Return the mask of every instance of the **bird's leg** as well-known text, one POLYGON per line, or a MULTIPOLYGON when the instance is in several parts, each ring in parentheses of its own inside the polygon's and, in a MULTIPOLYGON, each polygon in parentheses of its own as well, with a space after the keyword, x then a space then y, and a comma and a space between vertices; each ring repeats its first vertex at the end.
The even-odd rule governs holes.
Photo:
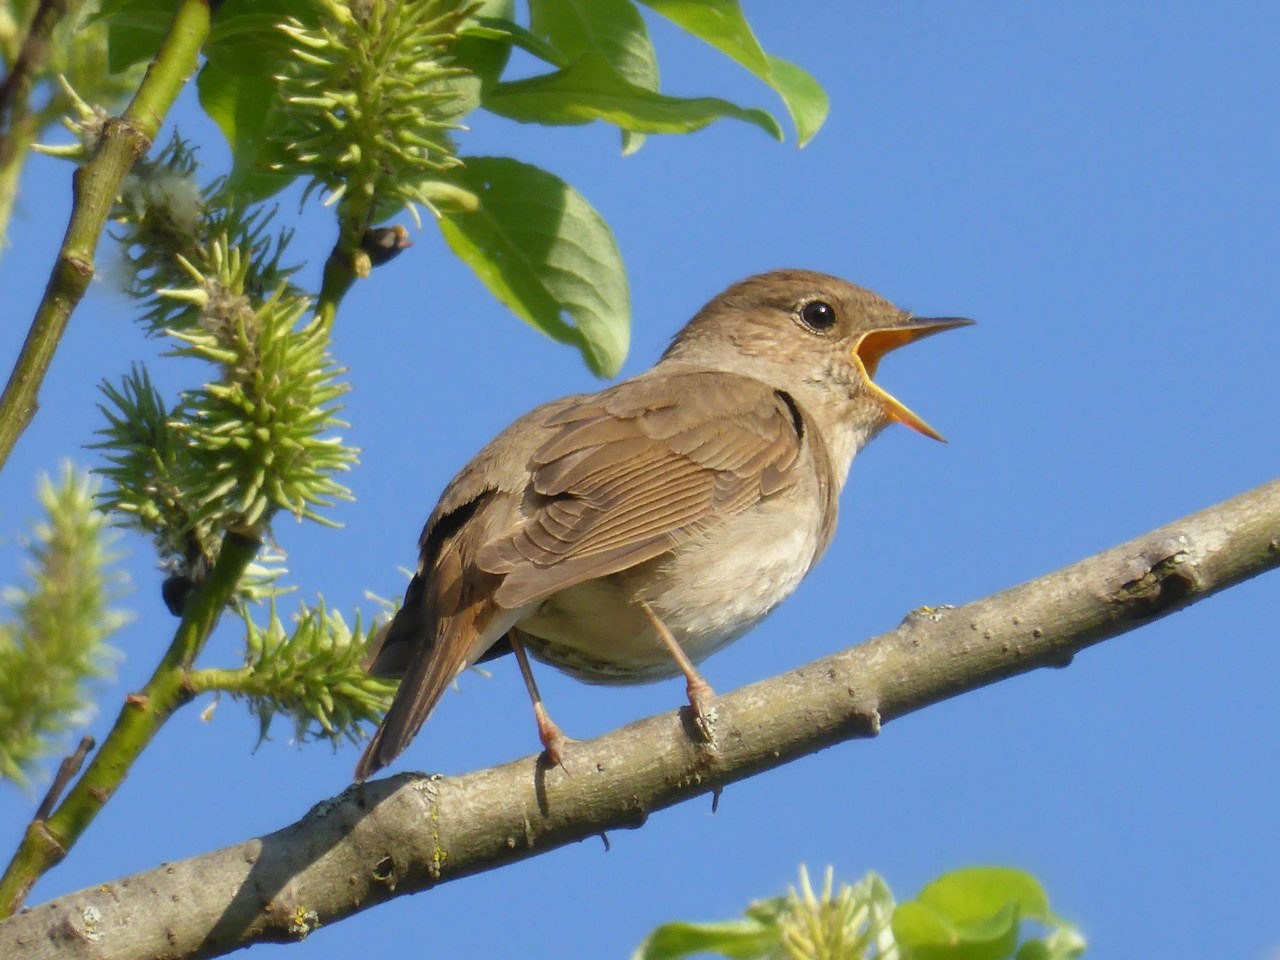
POLYGON ((539 691, 518 629, 512 628, 508 634, 508 638, 532 703, 540 741, 544 748, 544 757, 550 766, 562 766, 562 748, 568 739, 550 717, 544 705, 539 691))
POLYGON ((709 683, 702 677, 665 624, 652 608, 647 601, 640 600, 639 605, 650 620, 656 632, 673 657, 687 681, 687 695, 697 728, 707 742, 712 742, 713 702, 716 695, 709 683))

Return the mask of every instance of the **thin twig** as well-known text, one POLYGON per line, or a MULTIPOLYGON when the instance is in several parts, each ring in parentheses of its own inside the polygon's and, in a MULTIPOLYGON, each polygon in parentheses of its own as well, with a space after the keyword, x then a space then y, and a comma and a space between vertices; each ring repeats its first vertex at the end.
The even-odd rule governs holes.
POLYGON ((51 35, 57 21, 65 15, 69 6, 68 0, 40 0, 7 75, 0 84, 0 248, 5 247, 8 227, 18 189, 18 184, 27 155, 39 132, 48 121, 50 107, 62 106, 65 97, 55 94, 41 110, 32 112, 30 93, 37 77, 42 73, 51 45, 51 35))
POLYGON ((137 160, 146 153, 178 93, 196 69, 198 55, 210 28, 209 0, 181 0, 163 42, 127 110, 105 125, 100 145, 92 157, 73 177, 73 209, 64 240, 22 349, 0 400, 0 468, 37 411, 37 394, 74 309, 82 299, 95 272, 94 257, 102 230, 118 195, 121 182, 137 160))
POLYGON ((213 571, 186 603, 182 621, 167 652, 142 690, 125 698, 125 702, 103 745, 57 809, 45 819, 33 820, 0 880, 0 918, 18 910, 36 880, 63 859, 122 783, 136 759, 177 709, 191 700, 193 693, 185 682, 186 674, 217 622, 261 544, 257 540, 231 532, 225 536, 213 571))
POLYGON ((32 819, 42 821, 48 818, 65 788, 80 770, 88 754, 95 747, 95 739, 90 736, 84 736, 73 753, 62 760, 50 786, 32 819))
POLYGON ((51 34, 56 23, 66 14, 69 7, 68 0, 40 0, 19 52, 8 74, 0 84, 0 160, 11 147, 8 136, 12 118, 28 113, 28 100, 34 79, 42 69, 49 50, 51 34))

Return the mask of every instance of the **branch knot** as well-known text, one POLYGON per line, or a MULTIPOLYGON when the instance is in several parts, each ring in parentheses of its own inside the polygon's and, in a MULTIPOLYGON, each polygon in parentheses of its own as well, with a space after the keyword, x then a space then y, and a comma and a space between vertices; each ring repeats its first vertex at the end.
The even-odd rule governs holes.
POLYGON ((1130 619, 1145 619, 1161 615, 1187 602, 1202 586, 1191 542, 1184 534, 1147 544, 1140 554, 1129 558, 1125 573, 1129 578, 1106 597, 1123 617, 1130 619))

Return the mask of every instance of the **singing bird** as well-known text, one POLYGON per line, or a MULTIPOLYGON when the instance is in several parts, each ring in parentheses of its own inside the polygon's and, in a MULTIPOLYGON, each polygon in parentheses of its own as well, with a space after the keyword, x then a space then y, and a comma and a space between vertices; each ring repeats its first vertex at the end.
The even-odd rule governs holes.
POLYGON ((684 673, 694 713, 705 731, 714 693, 693 665, 752 628, 793 591, 829 545, 836 525, 839 497, 855 454, 889 424, 898 421, 931 438, 942 439, 927 423, 873 381, 885 354, 920 338, 973 322, 962 318, 916 318, 869 291, 827 274, 781 269, 735 283, 697 312, 651 370, 600 391, 551 401, 518 419, 489 443, 448 485, 420 535, 420 560, 401 606, 371 657, 372 674, 404 677, 390 708, 354 772, 363 780, 401 754, 461 669, 509 650, 515 653, 532 697, 541 740, 551 761, 558 762, 563 736, 546 715, 525 654, 590 683, 635 684, 684 673))

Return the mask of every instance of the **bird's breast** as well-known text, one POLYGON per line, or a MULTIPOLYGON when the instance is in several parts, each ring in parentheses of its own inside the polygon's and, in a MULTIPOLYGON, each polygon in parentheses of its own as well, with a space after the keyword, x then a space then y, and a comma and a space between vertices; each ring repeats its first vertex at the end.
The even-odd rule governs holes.
POLYGON ((589 683, 645 683, 678 674, 675 663, 638 601, 646 601, 693 661, 698 662, 751 629, 793 592, 813 564, 820 540, 818 512, 801 510, 785 500, 759 504, 753 509, 715 524, 655 560, 607 577, 578 584, 551 597, 518 623, 529 640, 529 650, 539 659, 589 683))

